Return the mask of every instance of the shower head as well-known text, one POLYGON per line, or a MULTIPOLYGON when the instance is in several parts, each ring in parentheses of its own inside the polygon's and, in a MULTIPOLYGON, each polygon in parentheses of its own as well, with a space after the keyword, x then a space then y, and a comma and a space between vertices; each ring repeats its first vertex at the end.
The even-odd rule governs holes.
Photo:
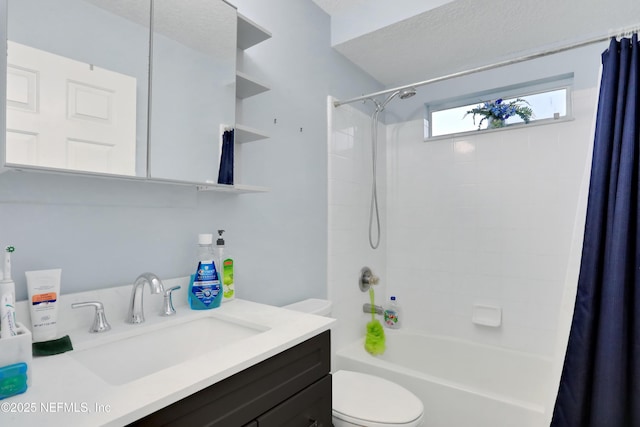
POLYGON ((370 98, 376 105, 378 111, 381 112, 384 108, 395 96, 399 95, 400 99, 406 99, 411 97, 416 94, 416 90, 413 88, 407 88, 409 89, 398 90, 394 92, 390 95, 381 103, 372 98, 370 98))
POLYGON ((404 99, 403 100, 411 97, 415 95, 417 93, 416 92, 415 88, 408 88, 410 89, 405 89, 401 91, 400 91, 399 95, 400 99, 404 99))

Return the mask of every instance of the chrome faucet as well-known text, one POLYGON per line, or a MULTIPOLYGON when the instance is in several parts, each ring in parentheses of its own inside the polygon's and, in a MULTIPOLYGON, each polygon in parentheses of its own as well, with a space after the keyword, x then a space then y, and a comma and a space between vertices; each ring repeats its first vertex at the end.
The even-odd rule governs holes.
POLYGON ((129 310, 126 321, 127 323, 138 324, 144 322, 143 303, 143 294, 144 284, 148 283, 150 288, 151 294, 156 294, 164 292, 164 288, 162 282, 155 274, 146 272, 140 275, 134 283, 132 290, 129 310))

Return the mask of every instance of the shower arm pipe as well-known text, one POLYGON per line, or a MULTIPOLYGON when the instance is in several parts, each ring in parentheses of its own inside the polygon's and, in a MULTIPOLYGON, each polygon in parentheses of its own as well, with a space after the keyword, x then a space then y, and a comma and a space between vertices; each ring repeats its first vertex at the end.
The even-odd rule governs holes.
POLYGON ((334 101, 334 107, 338 107, 345 104, 372 99, 376 97, 399 91, 410 89, 415 89, 422 86, 469 75, 531 60, 555 54, 609 40, 613 37, 621 37, 628 36, 636 32, 640 31, 640 26, 637 25, 612 32, 605 36, 600 36, 573 43, 571 44, 534 53, 515 58, 494 63, 433 78, 411 84, 376 92, 342 101, 334 101))

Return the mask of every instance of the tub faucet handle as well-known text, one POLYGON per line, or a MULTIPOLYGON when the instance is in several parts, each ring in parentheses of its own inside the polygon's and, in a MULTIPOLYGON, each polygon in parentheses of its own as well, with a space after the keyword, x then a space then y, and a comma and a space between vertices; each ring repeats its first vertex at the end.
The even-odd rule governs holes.
POLYGON ((181 288, 181 286, 176 286, 165 290, 164 295, 163 306, 161 314, 163 316, 169 316, 173 315, 177 312, 174 308, 172 301, 172 292, 181 288))
POLYGON ((379 277, 374 275, 370 268, 366 266, 362 268, 359 281, 359 286, 361 291, 364 292, 368 291, 371 285, 377 285, 379 282, 379 277))
POLYGON ((97 333, 109 331, 111 328, 105 316, 104 307, 102 303, 98 301, 90 301, 86 302, 74 303, 70 306, 74 309, 84 307, 95 307, 95 314, 94 321, 89 331, 91 333, 97 333))

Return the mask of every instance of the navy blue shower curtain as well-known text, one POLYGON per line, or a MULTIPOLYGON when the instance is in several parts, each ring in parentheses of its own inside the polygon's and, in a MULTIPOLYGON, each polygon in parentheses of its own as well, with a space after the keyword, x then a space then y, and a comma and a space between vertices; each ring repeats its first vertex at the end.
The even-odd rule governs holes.
POLYGON ((609 48, 602 55, 602 78, 599 98, 583 248, 575 308, 566 355, 551 426, 556 427, 640 427, 640 292, 639 185, 639 159, 640 47, 637 34, 630 39, 611 40, 609 48))

